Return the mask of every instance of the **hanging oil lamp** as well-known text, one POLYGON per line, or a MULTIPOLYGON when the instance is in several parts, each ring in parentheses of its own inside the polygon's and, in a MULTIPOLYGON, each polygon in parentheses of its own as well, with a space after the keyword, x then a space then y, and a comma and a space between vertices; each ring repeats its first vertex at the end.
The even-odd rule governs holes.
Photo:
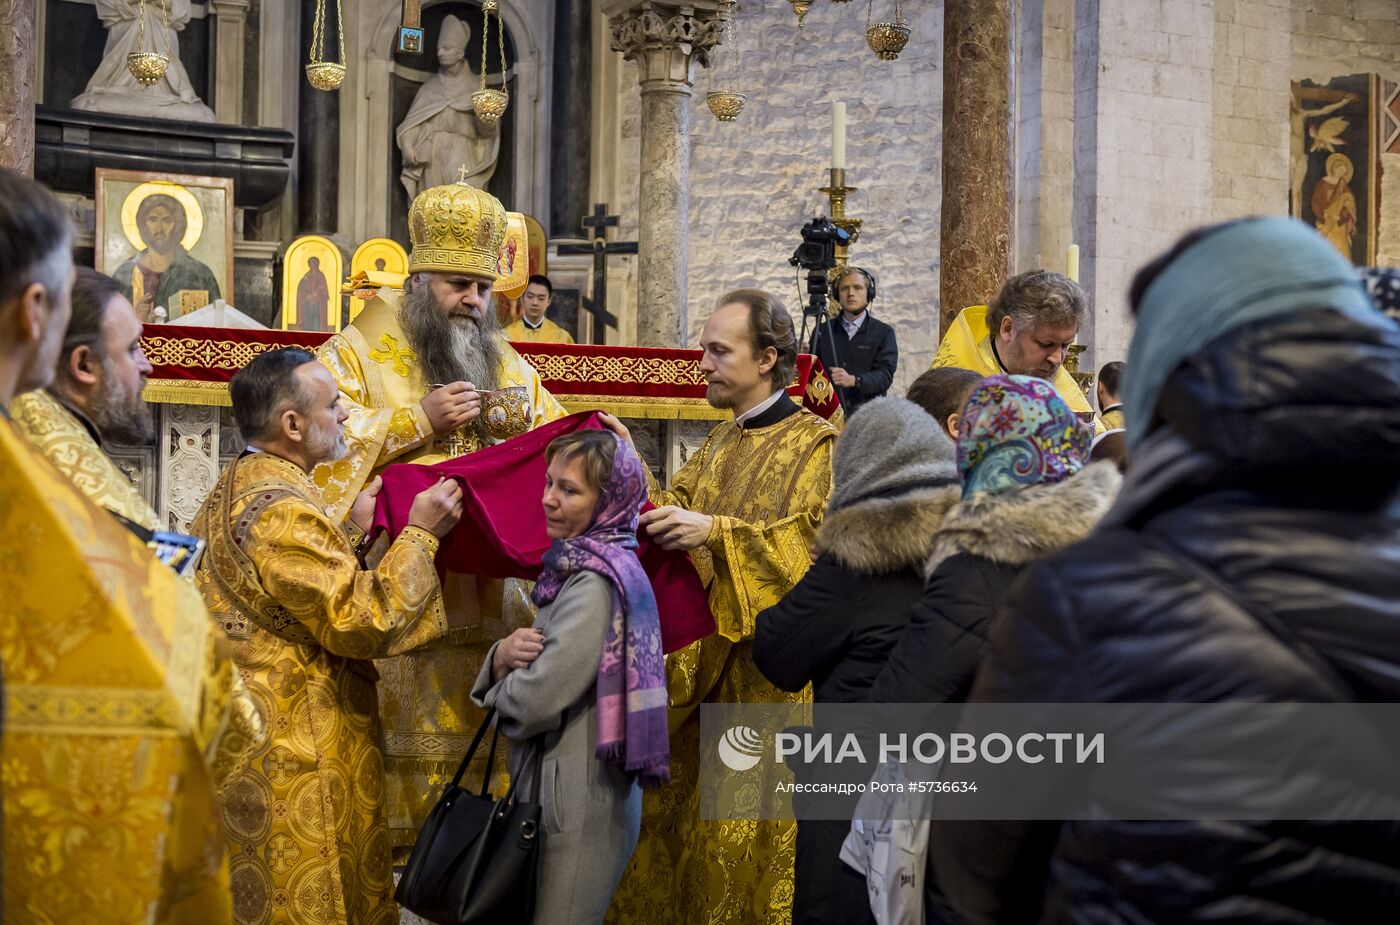
POLYGON ((339 61, 326 59, 325 38, 326 0, 317 0, 313 24, 313 35, 309 53, 309 62, 305 68, 308 81, 315 89, 326 91, 334 91, 340 87, 344 79, 346 71, 345 65, 344 36, 341 0, 336 0, 337 26, 337 44, 339 51, 339 61))
POLYGON ((490 125, 496 123, 504 114, 508 105, 509 97, 504 85, 499 88, 488 88, 486 83, 487 75, 487 57, 491 24, 491 15, 495 13, 498 41, 500 72, 504 81, 505 70, 504 31, 498 0, 485 0, 482 7, 483 11, 482 58, 479 90, 473 93, 471 98, 474 111, 477 117, 483 124, 490 125))
POLYGON ((741 58, 734 22, 735 0, 722 0, 720 14, 722 21, 720 46, 726 49, 717 59, 714 66, 709 70, 707 79, 710 87, 706 97, 707 106, 718 121, 733 123, 741 112, 747 96, 739 90, 739 78, 741 58), (720 89, 714 89, 714 74, 721 71, 720 89), (724 63, 724 68, 720 67, 720 57, 724 63))
POLYGON ((138 34, 135 50, 127 54, 127 66, 134 79, 143 86, 152 86, 166 74, 170 63, 167 10, 161 0, 156 0, 160 4, 162 28, 161 37, 166 46, 166 54, 158 53, 154 40, 150 51, 145 50, 146 0, 140 0, 138 7, 138 34))

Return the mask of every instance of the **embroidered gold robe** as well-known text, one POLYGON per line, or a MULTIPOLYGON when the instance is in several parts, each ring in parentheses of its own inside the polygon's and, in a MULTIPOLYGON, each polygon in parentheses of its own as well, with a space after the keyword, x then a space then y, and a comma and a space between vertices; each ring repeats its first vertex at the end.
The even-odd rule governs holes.
MULTIPOLYGON (((971 306, 963 310, 946 333, 929 368, 953 367, 967 369, 985 376, 1005 374, 991 346, 991 333, 986 320, 988 306, 971 306)), ((1069 372, 1062 365, 1049 382, 1075 413, 1092 413, 1092 406, 1069 372)), ((1095 417, 1095 427, 1100 433, 1104 429, 1102 423, 1095 417)))
POLYGON ((357 528, 338 525, 326 515, 317 488, 299 467, 269 453, 255 453, 230 463, 198 514, 192 529, 209 543, 198 579, 212 612, 234 647, 234 657, 273 734, 230 788, 221 807, 229 844, 236 923, 391 925, 399 920, 393 892, 390 844, 382 808, 383 772, 374 670, 370 659, 423 644, 446 631, 434 562, 437 538, 413 526, 402 531, 374 570, 361 569, 354 552, 357 528))
POLYGON ((37 390, 16 397, 12 403, 11 412, 15 425, 36 448, 93 503, 151 530, 159 529, 159 519, 131 479, 116 466, 100 445, 90 424, 47 390, 37 390))
POLYGON ((8 421, 0 420, 0 583, 6 618, 0 622, 0 653, 5 671, 3 889, 4 922, 44 925, 93 922, 230 923, 228 868, 215 800, 216 789, 240 768, 258 732, 229 712, 233 678, 226 662, 214 661, 209 619, 191 582, 179 578, 125 527, 82 495, 8 421))
MULTIPOLYGON (((444 606, 454 630, 434 644, 405 655, 379 661, 381 714, 385 733, 386 801, 391 840, 396 849, 411 846, 423 821, 455 769, 483 715, 470 700, 471 687, 489 645, 521 626, 532 625, 534 614, 525 583, 448 574, 443 585, 444 606)), ((319 356, 339 382, 343 404, 350 416, 345 428, 351 455, 332 465, 318 467, 312 474, 332 511, 341 516, 373 473, 389 463, 435 463, 471 452, 482 445, 474 429, 436 437, 420 403, 428 389, 397 319, 398 292, 383 288, 351 325, 322 345, 319 356)), ((535 369, 504 342, 499 385, 528 387, 531 396, 533 428, 568 414, 545 389, 535 369)), ((483 771, 476 765, 471 780, 483 771)))
POLYGON ((751 646, 757 613, 776 603, 803 577, 810 563, 808 550, 825 510, 832 483, 831 464, 836 428, 805 410, 770 426, 742 429, 728 421, 717 426, 704 445, 673 478, 670 491, 652 490, 651 502, 714 515, 714 527, 706 543, 691 554, 708 589, 718 632, 668 656, 672 780, 667 786, 645 792, 641 838, 607 917, 612 925, 728 925, 732 923, 788 923, 791 918, 795 853, 795 826, 792 822, 703 820, 699 818, 699 704, 704 703, 810 703, 810 687, 795 695, 772 686, 753 664, 751 646))

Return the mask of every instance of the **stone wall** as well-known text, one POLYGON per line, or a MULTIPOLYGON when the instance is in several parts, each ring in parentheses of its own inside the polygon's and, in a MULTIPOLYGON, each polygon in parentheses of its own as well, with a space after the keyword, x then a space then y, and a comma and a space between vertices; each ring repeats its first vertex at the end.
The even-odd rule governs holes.
MULTIPOLYGON (((895 327, 901 354, 895 393, 927 367, 936 346, 938 275, 942 29, 941 4, 904 2, 914 35, 896 62, 879 61, 865 44, 865 5, 815 3, 800 31, 787 0, 744 0, 736 23, 747 105, 735 123, 715 121, 703 102, 707 74, 697 74, 691 171, 690 320, 692 346, 716 297, 728 288, 754 284, 780 293, 795 314, 801 301, 794 269, 787 264, 804 221, 829 210, 825 198, 815 191, 829 179, 830 101, 845 100, 848 108, 847 183, 858 188, 848 201, 848 213, 864 219, 860 240, 852 250, 852 262, 873 269, 880 282, 874 312, 895 327)), ((891 12, 894 0, 876 0, 876 14, 891 12)))

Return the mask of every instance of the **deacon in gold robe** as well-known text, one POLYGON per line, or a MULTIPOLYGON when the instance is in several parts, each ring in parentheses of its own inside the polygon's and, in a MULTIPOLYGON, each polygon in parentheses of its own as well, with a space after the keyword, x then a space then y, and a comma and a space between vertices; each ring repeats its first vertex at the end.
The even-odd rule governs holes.
MULTIPOLYGON (((794 695, 772 686, 754 666, 751 649, 757 613, 779 601, 803 577, 810 563, 808 549, 825 510, 832 483, 831 464, 836 428, 793 402, 783 389, 795 376, 797 349, 791 318, 776 297, 759 290, 739 290, 724 296, 703 330, 701 370, 707 376, 709 404, 733 411, 734 420, 717 425, 704 445, 674 477, 669 491, 652 486, 651 499, 657 508, 641 516, 642 527, 665 548, 689 550, 708 588, 718 632, 668 656, 672 783, 645 793, 641 838, 607 919, 617 925, 686 925, 788 922, 791 916, 795 854, 795 826, 793 822, 715 821, 699 819, 699 706, 703 703, 810 703, 810 688, 794 695)), ((610 425, 626 438, 622 424, 609 418, 610 425)))
MULTIPOLYGON (((462 182, 427 190, 414 199, 410 212, 410 276, 402 293, 383 288, 349 326, 322 346, 319 356, 337 380, 348 417, 349 456, 312 473, 333 514, 343 517, 357 493, 382 466, 397 462, 431 464, 457 457, 563 416, 568 412, 543 388, 539 375, 501 336, 491 295, 500 247, 506 232, 506 213, 497 199, 462 182), (483 426, 482 408, 492 421, 492 433, 483 426)), ((531 625, 534 613, 524 583, 450 574, 443 584, 444 603, 454 630, 431 646, 380 662, 380 704, 385 729, 386 799, 391 837, 396 850, 409 847, 446 781, 450 779, 483 713, 469 701, 472 683, 489 646, 518 627, 531 625)))
POLYGON ((363 568, 355 553, 371 524, 379 482, 360 493, 347 524, 330 518, 308 472, 346 449, 340 429, 346 417, 335 381, 312 354, 294 348, 259 355, 231 383, 235 418, 251 449, 227 466, 192 526, 209 544, 199 578, 209 606, 235 649, 235 660, 273 728, 272 738, 233 784, 223 802, 222 820, 229 844, 236 923, 387 925, 397 922, 389 841, 382 809, 383 773, 373 659, 422 644, 446 632, 434 562, 438 541, 461 517, 461 488, 453 481, 443 482, 415 498, 408 527, 392 542, 374 569, 363 568))
MULTIPOLYGON (((232 674, 210 659, 210 622, 193 586, 157 559, 144 542, 71 484, 8 419, 14 395, 49 384, 67 327, 72 276, 70 222, 62 205, 39 185, 0 169, 0 261, 0 488, 0 592, 7 616, 0 624, 0 650, 5 672, 3 884, 3 921, 44 925, 79 922, 229 923, 232 901, 214 792, 250 743, 228 721, 232 674)), ((80 470, 101 470, 101 459, 89 456, 80 470)))
POLYGON ((982 375, 1014 374, 1032 376, 1048 380, 1075 413, 1092 414, 1093 410, 1085 395, 1063 365, 1069 347, 1077 336, 1087 310, 1087 299, 1081 287, 1067 276, 1043 270, 1031 270, 1010 278, 1004 285, 991 306, 972 306, 964 309, 948 329, 931 364, 931 368, 950 367, 969 369, 982 375))
POLYGON ((505 327, 505 337, 512 342, 536 343, 575 344, 574 338, 565 329, 546 317, 546 313, 553 300, 552 284, 547 276, 537 274, 529 277, 528 286, 521 299, 523 314, 505 327))

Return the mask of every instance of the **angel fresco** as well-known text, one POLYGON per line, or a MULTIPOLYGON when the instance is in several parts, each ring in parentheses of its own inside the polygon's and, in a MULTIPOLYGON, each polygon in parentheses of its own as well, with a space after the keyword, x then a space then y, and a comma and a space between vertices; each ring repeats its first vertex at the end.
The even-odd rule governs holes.
POLYGON ((1364 265, 1374 262, 1378 200, 1379 159, 1376 154, 1378 123, 1376 109, 1378 88, 1376 75, 1360 74, 1335 78, 1321 85, 1307 80, 1292 82, 1290 113, 1290 213, 1315 228, 1353 264, 1364 265))

